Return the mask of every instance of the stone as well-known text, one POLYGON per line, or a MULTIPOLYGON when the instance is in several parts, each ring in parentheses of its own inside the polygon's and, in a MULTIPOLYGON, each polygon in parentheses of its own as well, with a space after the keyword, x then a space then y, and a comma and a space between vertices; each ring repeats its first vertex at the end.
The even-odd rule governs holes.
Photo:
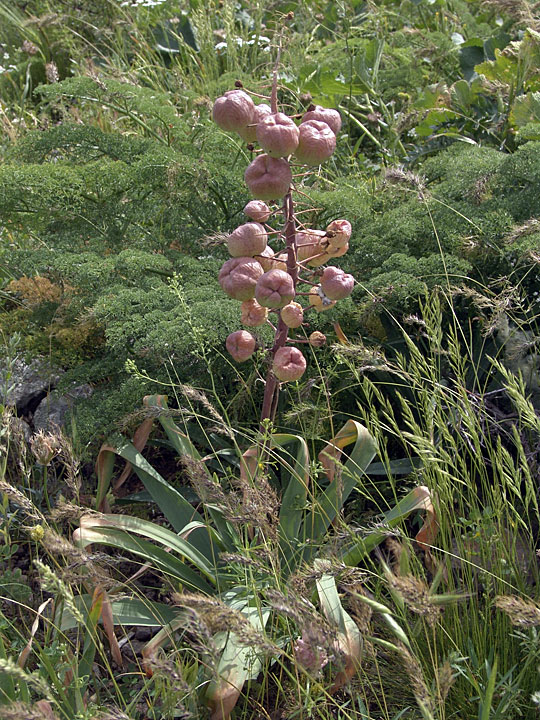
POLYGON ((86 384, 74 387, 63 393, 59 393, 55 391, 50 393, 43 399, 35 410, 33 418, 35 432, 42 430, 46 432, 53 432, 63 427, 70 415, 77 400, 87 398, 91 396, 93 392, 92 386, 86 384))
POLYGON ((37 402, 55 386, 64 372, 60 369, 52 367, 49 362, 40 357, 27 364, 22 358, 18 357, 8 366, 4 362, 0 366, 0 387, 3 393, 7 387, 6 405, 16 406, 19 415, 27 414, 32 409, 31 404, 37 402), (12 375, 8 378, 8 368, 12 375))

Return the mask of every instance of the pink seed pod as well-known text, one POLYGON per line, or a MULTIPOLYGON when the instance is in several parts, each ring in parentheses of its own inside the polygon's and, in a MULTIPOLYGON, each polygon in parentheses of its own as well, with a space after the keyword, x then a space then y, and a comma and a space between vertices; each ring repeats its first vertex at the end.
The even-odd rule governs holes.
POLYGON ((309 230, 296 233, 297 256, 297 260, 301 262, 308 260, 314 256, 320 254, 324 249, 320 244, 325 236, 325 232, 317 230, 309 230))
POLYGON ((287 267, 288 257, 288 251, 283 251, 275 255, 273 262, 274 268, 280 269, 285 271, 287 267))
POLYGON ((275 309, 281 308, 288 304, 294 298, 295 294, 294 286, 292 278, 287 272, 277 269, 273 269, 263 274, 257 281, 255 289, 255 296, 260 305, 268 308, 275 309))
POLYGON ((320 285, 318 285, 311 288, 309 292, 309 303, 312 308, 317 312, 321 312, 329 309, 333 307, 337 302, 328 298, 324 293, 320 285))
POLYGON ((256 258, 263 268, 264 272, 268 272, 276 267, 275 260, 274 261, 275 254, 272 248, 268 244, 265 249, 260 254, 256 256, 256 258))
POLYGON ((313 120, 326 123, 337 137, 337 135, 341 129, 341 118, 339 112, 333 109, 328 109, 321 106, 316 106, 315 110, 309 111, 302 118, 301 123, 313 120))
POLYGON ((294 347, 286 346, 278 349, 275 354, 273 361, 272 369, 275 376, 282 382, 287 382, 297 380, 304 374, 306 367, 306 361, 301 351, 294 347))
POLYGON ((268 316, 268 309, 263 307, 253 298, 242 302, 241 307, 241 320, 242 324, 251 327, 257 327, 265 324, 268 316))
POLYGON ((247 168, 244 175, 245 181, 250 191, 254 198, 266 201, 271 200, 275 200, 285 195, 288 191, 292 181, 292 173, 288 162, 281 158, 273 158, 266 154, 262 154, 255 158, 247 168))
POLYGON ((213 119, 219 127, 227 131, 237 132, 246 128, 246 126, 252 122, 255 110, 255 106, 250 96, 240 90, 234 90, 226 92, 214 102, 213 111, 213 119))
POLYGON ((302 123, 299 127, 299 143, 295 153, 296 159, 301 163, 311 165, 319 165, 332 155, 336 146, 336 138, 330 127, 325 123, 314 120, 310 120, 302 123))
POLYGON ((225 262, 220 271, 218 279, 220 285, 226 294, 235 299, 241 301, 248 300, 254 297, 257 280, 263 275, 263 269, 259 262, 250 257, 241 257, 237 258, 232 258, 225 262))
POLYGON ((248 126, 238 131, 239 136, 248 143, 255 143, 257 139, 256 134, 257 125, 261 120, 272 112, 270 106, 263 103, 254 107, 254 111, 251 122, 248 126))
POLYGON ((252 257, 263 252, 267 245, 267 234, 263 226, 257 222, 246 223, 236 228, 228 237, 227 242, 229 252, 232 257, 252 257))
POLYGON ((345 245, 349 242, 352 232, 352 227, 349 221, 345 220, 336 220, 327 225, 326 232, 327 238, 330 245, 335 248, 343 247, 345 245))
POLYGON ((298 302, 291 302, 282 308, 280 314, 281 318, 287 327, 292 328, 297 328, 301 326, 303 321, 303 308, 298 302))
POLYGON ((332 300, 340 300, 349 296, 352 292, 354 288, 354 277, 350 274, 345 273, 341 268, 330 266, 324 269, 321 279, 320 285, 325 295, 332 300))
POLYGON ((286 157, 295 151, 298 145, 299 139, 299 130, 295 123, 285 114, 279 112, 274 114, 268 115, 259 122, 256 129, 257 140, 265 152, 272 157, 286 157))
POLYGON ((226 340, 226 348, 236 362, 243 362, 249 359, 254 352, 256 347, 256 340, 250 333, 244 330, 238 330, 229 335, 226 340))
POLYGON ((272 212, 265 202, 258 200, 253 200, 248 202, 244 209, 244 214, 256 222, 263 223, 267 222, 272 212))
POLYGON ((329 243, 326 251, 328 255, 328 259, 333 258, 341 257, 348 251, 349 247, 349 243, 348 242, 342 246, 336 247, 329 243))
POLYGON ((326 336, 322 333, 318 331, 315 331, 309 335, 309 344, 314 347, 322 347, 326 342, 326 336))

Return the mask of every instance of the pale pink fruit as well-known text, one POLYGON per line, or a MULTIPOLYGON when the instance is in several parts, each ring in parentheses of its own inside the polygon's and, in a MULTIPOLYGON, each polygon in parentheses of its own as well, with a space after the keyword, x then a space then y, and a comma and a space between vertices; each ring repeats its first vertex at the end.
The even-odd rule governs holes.
POLYGON ((311 288, 309 292, 309 300, 310 306, 318 312, 322 312, 331 308, 337 303, 329 298, 324 294, 320 285, 318 285, 311 288))
POLYGON ((253 200, 248 202, 244 209, 244 214, 246 215, 256 222, 263 223, 268 220, 272 212, 265 202, 258 200, 253 200))
POLYGON ((296 233, 297 257, 298 261, 302 262, 308 260, 314 256, 320 254, 324 249, 320 244, 325 236, 325 232, 317 230, 309 230, 296 233))
POLYGON ((242 302, 241 307, 241 320, 242 324, 251 327, 255 327, 263 325, 266 321, 268 316, 268 309, 263 307, 253 298, 242 302))
POLYGON ((352 292, 354 288, 354 277, 350 274, 345 273, 342 269, 332 266, 328 266, 323 272, 320 282, 321 287, 325 295, 332 300, 340 300, 349 296, 352 292))
POLYGON ((265 117, 258 123, 256 130, 257 141, 266 153, 273 157, 285 157, 294 152, 298 145, 299 139, 299 130, 295 123, 285 114, 279 112, 265 117))
POLYGON ((254 111, 251 122, 248 126, 238 131, 238 133, 247 143, 255 143, 257 138, 256 133, 257 125, 261 120, 272 112, 270 106, 263 103, 254 107, 254 111))
POLYGON ((256 258, 263 268, 264 272, 268 272, 276 267, 274 259, 275 254, 272 248, 268 244, 265 249, 260 254, 256 256, 256 258))
POLYGON ((259 262, 250 257, 242 257, 238 258, 232 258, 225 262, 220 271, 218 280, 222 288, 226 294, 235 299, 241 301, 248 300, 254 297, 257 280, 263 275, 263 269, 259 262))
POLYGON ((348 251, 349 247, 349 242, 343 245, 338 247, 328 244, 326 251, 328 255, 328 258, 335 258, 343 256, 348 251))
POLYGON ((219 127, 227 131, 239 132, 241 130, 245 129, 248 124, 252 123, 255 110, 254 104, 251 98, 244 92, 240 90, 228 91, 216 100, 213 107, 213 119, 219 127))
POLYGON ((273 262, 274 267, 282 270, 286 270, 287 266, 288 258, 288 251, 283 251, 275 255, 273 262))
POLYGON ((314 120, 310 120, 302 123, 299 127, 299 143, 295 153, 296 159, 301 163, 311 165, 319 165, 332 155, 336 146, 336 138, 330 127, 325 123, 314 120))
POLYGON ((309 344, 314 347, 322 347, 326 342, 326 336, 322 333, 318 331, 315 331, 309 335, 309 344))
POLYGON ((236 362, 243 362, 249 359, 254 352, 256 347, 256 340, 250 333, 244 330, 238 330, 229 335, 226 340, 226 348, 236 362))
POLYGON ((306 112, 302 119, 301 123, 313 120, 326 123, 335 135, 337 135, 341 129, 341 118, 339 112, 333 109, 328 109, 321 106, 316 106, 314 110, 306 112))
POLYGON ((263 252, 267 245, 267 234, 263 226, 257 222, 249 222, 238 227, 228 236, 227 243, 229 252, 232 257, 252 257, 263 252))
POLYGON ((335 248, 343 247, 345 245, 349 242, 352 232, 352 227, 349 221, 345 220, 336 220, 327 225, 326 232, 329 244, 335 248))
POLYGON ((293 281, 291 277, 287 272, 277 269, 273 269, 263 274, 257 281, 255 289, 255 296, 260 305, 273 309, 281 308, 288 304, 294 298, 295 294, 293 281))
POLYGON ((292 328, 297 328, 301 326, 303 321, 303 308, 298 302, 290 302, 281 309, 280 314, 281 318, 287 327, 292 328))
POLYGON ((297 380, 304 374, 306 367, 306 361, 300 350, 294 347, 285 346, 278 349, 274 356, 272 368, 274 374, 280 381, 285 382, 297 380))
POLYGON ((273 158, 266 154, 262 154, 255 158, 247 168, 244 175, 245 181, 253 197, 265 201, 278 199, 285 195, 288 191, 292 181, 292 173, 288 162, 281 158, 273 158))

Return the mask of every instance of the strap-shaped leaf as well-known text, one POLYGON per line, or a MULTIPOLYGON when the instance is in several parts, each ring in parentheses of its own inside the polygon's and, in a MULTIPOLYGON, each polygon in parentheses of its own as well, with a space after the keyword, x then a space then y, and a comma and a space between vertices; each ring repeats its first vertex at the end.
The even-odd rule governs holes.
MULTIPOLYGON (((240 642, 236 634, 232 633, 218 633, 215 639, 217 645, 220 640, 220 635, 226 635, 225 643, 216 672, 217 678, 210 683, 206 696, 212 713, 211 720, 227 720, 237 702, 246 681, 256 677, 260 671, 262 666, 260 655, 256 649, 240 642)), ((256 607, 245 606, 241 611, 254 628, 263 631, 270 615, 270 609, 260 610, 256 607)))
POLYGON ((381 529, 375 529, 360 540, 354 542, 353 546, 347 546, 343 551, 342 559, 348 565, 357 565, 363 557, 376 547, 388 534, 388 529, 396 526, 414 510, 424 510, 427 514, 427 519, 417 535, 417 540, 423 549, 427 549, 425 542, 434 540, 438 528, 436 515, 432 502, 432 493, 426 486, 420 486, 415 488, 403 498, 389 511, 383 515, 381 522, 381 529))
POLYGON ((83 516, 80 521, 80 527, 74 532, 74 540, 84 547, 96 543, 109 545, 130 552, 143 558, 153 565, 206 594, 215 592, 212 586, 203 579, 202 574, 214 584, 216 581, 215 572, 205 556, 189 543, 165 528, 137 518, 126 516, 112 515, 110 516, 83 516), (163 548, 170 549, 187 559, 196 566, 198 570, 193 570, 175 555, 163 548))
MULTIPOLYGON (((126 442, 122 446, 108 450, 130 462, 134 471, 142 481, 145 487, 174 529, 179 533, 191 520, 197 520, 204 524, 204 519, 190 503, 156 471, 130 442, 126 442)), ((212 543, 206 530, 198 530, 197 534, 196 543, 200 551, 209 559, 213 558, 212 543)))
POLYGON ((366 428, 358 422, 350 419, 330 442, 325 447, 319 454, 319 459, 324 467, 330 483, 326 491, 315 499, 315 506, 311 513, 306 517, 305 535, 315 541, 320 541, 330 525, 340 511, 353 489, 367 469, 377 452, 377 447, 374 439, 366 428), (354 442, 354 447, 343 467, 338 464, 344 447, 354 442))
MULTIPOLYGON (((177 613, 177 609, 163 603, 143 600, 135 597, 125 597, 121 599, 111 598, 111 607, 114 624, 120 626, 134 626, 161 627, 172 621, 177 613)), ((64 606, 55 618, 55 623, 62 632, 78 627, 79 623, 68 607, 64 606)), ((86 594, 75 597, 75 608, 84 615, 88 613, 91 605, 91 596, 86 594)))
MULTIPOLYGON (((337 642, 339 649, 343 655, 344 664, 342 669, 337 674, 330 692, 335 692, 348 682, 357 670, 361 659, 363 647, 363 640, 357 625, 343 607, 338 593, 334 577, 325 573, 316 582, 317 590, 322 610, 325 616, 338 629, 337 642)), ((319 566, 316 560, 315 569, 319 566)))

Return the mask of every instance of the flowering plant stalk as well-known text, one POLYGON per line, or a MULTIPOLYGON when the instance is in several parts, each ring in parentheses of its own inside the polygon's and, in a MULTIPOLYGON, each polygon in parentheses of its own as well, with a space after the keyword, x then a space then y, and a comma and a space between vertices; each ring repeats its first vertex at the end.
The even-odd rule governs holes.
MULTIPOLYGON (((293 195, 296 191, 291 165, 319 165, 331 156, 336 146, 336 136, 341 127, 341 118, 336 110, 310 106, 297 125, 294 120, 300 116, 290 117, 279 111, 277 96, 280 47, 275 65, 269 106, 264 103, 256 105, 240 83, 214 102, 213 119, 224 130, 238 133, 257 154, 245 172, 245 180, 254 199, 246 205, 244 212, 253 221, 239 226, 228 236, 228 247, 232 258, 224 263, 219 276, 220 285, 228 295, 242 302, 242 323, 250 328, 269 323, 274 330, 274 341, 268 352, 270 361, 261 412, 261 429, 274 420, 281 383, 299 380, 306 370, 306 360, 297 345, 307 342, 316 348, 327 340, 322 333, 314 332, 307 339, 290 335, 289 330, 308 325, 303 316, 309 310, 320 312, 333 307, 337 301, 350 295, 354 287, 354 278, 335 267, 321 268, 330 259, 345 255, 352 229, 348 220, 334 220, 324 231, 308 228, 299 220, 293 195), (281 212, 283 216, 283 229, 276 231, 268 224, 269 217, 281 212), (267 244, 269 236, 286 246, 280 251, 267 244), (270 313, 279 315, 275 325, 269 318, 270 313), (300 285, 308 285, 309 291, 299 291, 300 285), (307 305, 301 305, 299 299, 307 300, 307 305), (255 150, 254 139, 261 148, 255 150), (273 210, 266 202, 274 203, 273 210)), ((250 331, 238 330, 227 337, 227 349, 237 362, 244 362, 252 356, 259 344, 250 331)))

